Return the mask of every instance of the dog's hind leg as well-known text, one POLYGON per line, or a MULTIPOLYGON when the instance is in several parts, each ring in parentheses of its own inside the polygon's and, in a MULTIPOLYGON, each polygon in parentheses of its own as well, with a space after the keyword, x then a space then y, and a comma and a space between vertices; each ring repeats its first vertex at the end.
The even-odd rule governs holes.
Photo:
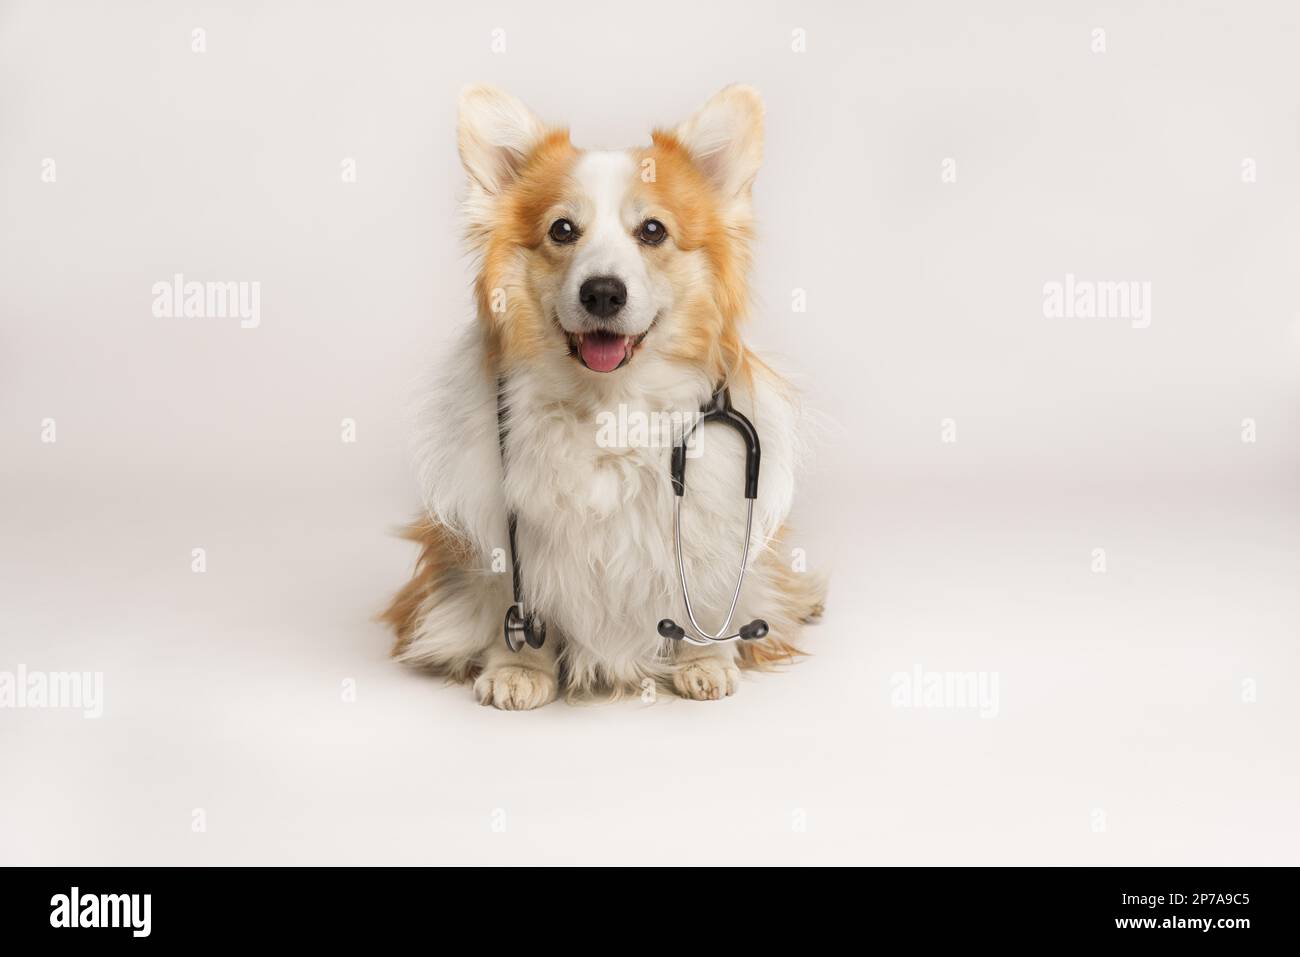
POLYGON ((422 546, 414 576, 395 597, 382 617, 397 633, 393 656, 406 664, 426 668, 463 682, 475 676, 474 690, 480 701, 509 711, 537 707, 554 699, 557 689, 556 636, 540 651, 526 647, 513 654, 504 645, 503 621, 506 608, 510 605, 509 575, 492 571, 464 540, 439 523, 422 520, 409 527, 404 535, 422 546))
POLYGON ((789 531, 783 527, 752 568, 755 589, 752 593, 753 609, 763 616, 770 628, 767 638, 751 642, 740 642, 741 667, 763 669, 791 662, 805 653, 798 644, 805 626, 817 622, 824 612, 828 584, 823 574, 805 568, 801 558, 797 562, 786 548, 789 531))

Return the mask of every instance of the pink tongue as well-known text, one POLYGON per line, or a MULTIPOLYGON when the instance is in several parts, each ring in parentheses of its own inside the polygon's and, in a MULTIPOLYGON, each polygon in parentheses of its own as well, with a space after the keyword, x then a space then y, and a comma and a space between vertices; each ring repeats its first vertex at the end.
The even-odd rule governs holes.
POLYGON ((580 350, 583 361, 590 368, 599 372, 610 372, 617 368, 625 358, 627 337, 603 333, 586 334, 581 341, 580 350))

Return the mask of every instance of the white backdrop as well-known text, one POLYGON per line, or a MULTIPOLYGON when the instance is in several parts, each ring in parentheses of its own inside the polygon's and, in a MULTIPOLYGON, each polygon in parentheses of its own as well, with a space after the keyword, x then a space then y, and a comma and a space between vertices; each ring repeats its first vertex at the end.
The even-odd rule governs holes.
POLYGON ((102 672, 103 717, 39 708, 0 708, 0 862, 516 862, 1297 863, 1300 485, 1300 310, 1294 290, 1300 246, 1300 13, 1288 3, 963 4, 602 3, 3 4, 0 13, 0 603, 0 670, 102 672), (796 515, 796 546, 833 575, 828 619, 808 640, 814 656, 783 675, 749 679, 735 699, 494 713, 455 687, 391 666, 374 614, 408 571, 411 549, 386 534, 418 505, 405 444, 415 384, 469 317, 469 266, 459 244, 455 101, 463 84, 487 80, 511 90, 585 146, 636 145, 736 79, 758 86, 767 100, 767 158, 759 180, 753 341, 802 387, 821 424, 796 515), (259 322, 155 316, 153 285, 186 280, 260 283, 259 322), (1044 285, 1067 279, 1149 288, 1149 314, 1086 319, 1045 316, 1044 285), (917 670, 997 680, 996 709, 901 707, 897 687, 917 670))

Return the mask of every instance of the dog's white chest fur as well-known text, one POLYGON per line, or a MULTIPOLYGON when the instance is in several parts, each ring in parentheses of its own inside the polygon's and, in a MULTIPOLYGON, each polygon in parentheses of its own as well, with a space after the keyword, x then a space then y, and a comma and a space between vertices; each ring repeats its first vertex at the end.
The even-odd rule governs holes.
MULTIPOLYGON (((427 504, 433 517, 467 537, 485 565, 501 576, 500 616, 510 601, 506 509, 515 512, 525 605, 545 621, 571 670, 626 683, 658 671, 666 648, 654 628, 660 618, 685 619, 673 542, 673 494, 668 467, 677 424, 689 423, 713 389, 710 383, 684 381, 679 371, 651 362, 575 393, 572 369, 545 364, 518 370, 503 382, 507 425, 504 472, 498 444, 496 383, 486 369, 477 335, 471 334, 440 386, 426 415, 421 465, 427 504)), ((743 444, 731 429, 703 425, 688 461, 682 522, 687 571, 695 609, 706 629, 720 626, 730 601, 742 554, 746 512, 743 444)), ((762 444, 762 466, 751 550, 751 562, 784 520, 792 497, 796 431, 794 404, 775 386, 759 381, 755 396, 733 389, 735 405, 756 423, 762 444)), ((761 598, 746 588, 736 620, 762 615, 761 598)))

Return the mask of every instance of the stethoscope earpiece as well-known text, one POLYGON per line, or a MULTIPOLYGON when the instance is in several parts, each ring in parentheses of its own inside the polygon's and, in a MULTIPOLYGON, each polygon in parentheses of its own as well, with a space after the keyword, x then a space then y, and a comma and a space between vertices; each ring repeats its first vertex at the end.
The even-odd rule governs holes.
POLYGON ((671 619, 662 619, 657 626, 657 630, 660 636, 666 639, 679 640, 686 638, 684 630, 671 619))
POLYGON ((765 620, 757 619, 739 628, 735 634, 724 637, 710 637, 704 640, 689 636, 685 630, 670 619, 662 619, 657 626, 657 631, 664 639, 679 640, 685 640, 692 644, 705 645, 716 642, 723 642, 737 639, 744 640, 757 640, 765 637, 770 630, 765 620))

